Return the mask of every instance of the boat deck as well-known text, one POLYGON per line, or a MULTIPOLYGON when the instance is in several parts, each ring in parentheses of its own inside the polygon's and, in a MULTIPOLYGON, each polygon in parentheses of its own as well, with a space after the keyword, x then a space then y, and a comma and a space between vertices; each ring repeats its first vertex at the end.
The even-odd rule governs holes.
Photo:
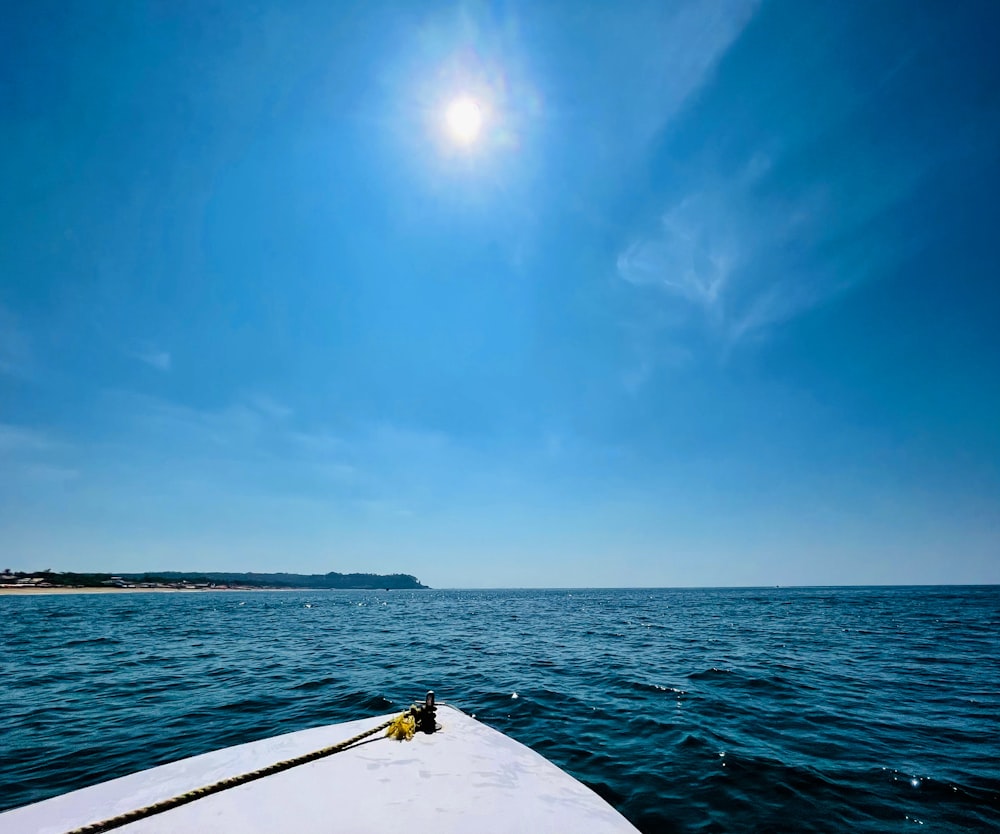
MULTIPOLYGON (((166 834, 170 832, 214 832, 324 834, 335 831, 362 834, 406 831, 415 834, 538 832, 579 832, 583 834, 623 834, 637 830, 594 792, 527 747, 455 709, 441 706, 438 713, 439 731, 431 735, 418 733, 411 742, 398 742, 379 735, 339 753, 217 793, 115 829, 126 834, 166 834)), ((61 834, 239 774, 346 740, 393 717, 382 716, 291 733, 184 759, 0 814, 1 834, 61 834)))

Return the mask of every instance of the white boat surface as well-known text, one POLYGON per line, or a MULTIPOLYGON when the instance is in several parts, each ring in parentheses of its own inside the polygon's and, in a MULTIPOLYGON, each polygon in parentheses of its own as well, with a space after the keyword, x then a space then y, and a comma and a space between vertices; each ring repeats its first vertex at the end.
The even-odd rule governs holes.
MULTIPOLYGON (((528 832, 575 832, 579 834, 624 834, 638 831, 622 815, 586 786, 531 749, 454 708, 438 706, 436 733, 417 733, 410 742, 386 738, 382 732, 343 751, 208 795, 111 829, 126 834, 235 832, 250 834, 282 832, 370 834, 400 831, 417 834, 528 832)), ((91 786, 0 814, 1 834, 62 834, 142 808, 223 780, 339 743, 387 722, 391 714, 294 732, 198 755, 91 786)))

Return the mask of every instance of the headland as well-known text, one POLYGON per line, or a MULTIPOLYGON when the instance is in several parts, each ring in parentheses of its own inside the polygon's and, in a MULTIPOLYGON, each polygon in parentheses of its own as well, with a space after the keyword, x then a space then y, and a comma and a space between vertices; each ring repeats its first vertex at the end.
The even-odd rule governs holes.
POLYGON ((328 573, 324 574, 202 572, 165 571, 136 574, 83 573, 44 571, 18 572, 7 570, 0 574, 0 594, 163 592, 281 590, 403 590, 428 588, 411 575, 405 574, 328 573))

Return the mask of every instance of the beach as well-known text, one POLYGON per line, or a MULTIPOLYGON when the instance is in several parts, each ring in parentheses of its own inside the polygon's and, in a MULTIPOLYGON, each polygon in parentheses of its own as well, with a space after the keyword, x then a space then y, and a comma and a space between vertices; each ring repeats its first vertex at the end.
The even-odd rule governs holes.
POLYGON ((0 587, 0 595, 30 596, 41 595, 90 594, 168 593, 188 593, 263 590, 255 588, 168 588, 162 587, 150 588, 136 587, 132 588, 102 587, 0 587))

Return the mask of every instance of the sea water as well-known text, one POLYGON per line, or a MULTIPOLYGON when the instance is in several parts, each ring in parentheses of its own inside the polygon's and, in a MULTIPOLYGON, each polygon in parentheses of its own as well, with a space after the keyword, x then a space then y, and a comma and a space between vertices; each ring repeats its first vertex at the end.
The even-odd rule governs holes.
POLYGON ((597 791, 645 832, 1000 830, 1000 587, 792 589, 204 592, 96 595, 0 596, 0 811, 178 758, 294 730, 403 709, 428 690, 537 750, 597 791))

